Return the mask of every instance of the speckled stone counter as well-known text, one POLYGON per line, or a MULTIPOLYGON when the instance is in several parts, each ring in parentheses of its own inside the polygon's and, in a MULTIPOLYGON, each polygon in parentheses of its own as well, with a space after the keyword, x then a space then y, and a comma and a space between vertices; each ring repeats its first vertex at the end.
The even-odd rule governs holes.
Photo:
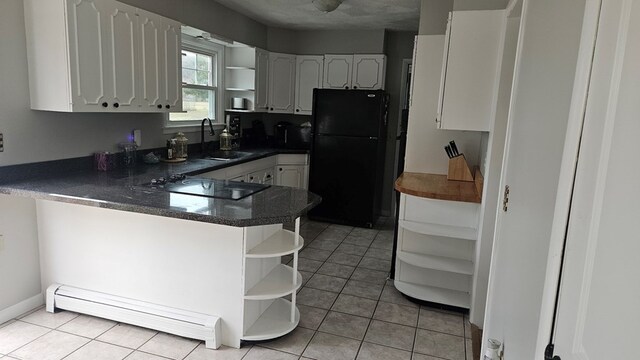
POLYGON ((306 151, 262 149, 241 150, 252 154, 241 159, 226 161, 191 159, 183 163, 147 165, 143 164, 131 169, 125 169, 108 172, 99 172, 87 169, 86 159, 76 160, 77 164, 83 164, 83 169, 78 170, 67 161, 59 161, 4 167, 0 167, 0 193, 125 211, 197 221, 240 227, 283 223, 293 221, 321 202, 320 197, 305 190, 278 186, 274 186, 241 200, 229 200, 171 193, 141 186, 154 178, 165 177, 177 173, 184 173, 192 176, 283 153, 306 153, 306 151))

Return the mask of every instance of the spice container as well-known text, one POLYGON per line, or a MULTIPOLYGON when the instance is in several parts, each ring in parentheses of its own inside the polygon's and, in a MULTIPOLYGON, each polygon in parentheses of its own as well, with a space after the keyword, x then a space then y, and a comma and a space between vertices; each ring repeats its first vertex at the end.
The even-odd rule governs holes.
POLYGON ((175 140, 176 143, 174 157, 177 158, 182 159, 182 158, 186 159, 188 156, 188 139, 182 132, 178 132, 176 135, 175 140))

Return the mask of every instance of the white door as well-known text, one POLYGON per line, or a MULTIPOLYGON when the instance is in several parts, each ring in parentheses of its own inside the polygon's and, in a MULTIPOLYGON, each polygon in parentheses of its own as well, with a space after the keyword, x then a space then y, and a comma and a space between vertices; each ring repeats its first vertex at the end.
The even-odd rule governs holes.
POLYGON ((277 170, 276 178, 277 185, 284 186, 299 188, 303 188, 304 170, 304 166, 294 165, 278 165, 277 170))
POLYGON ((102 25, 108 23, 109 14, 113 9, 113 4, 106 2, 97 2, 86 0, 68 0, 67 5, 68 31, 69 37, 72 97, 73 111, 86 112, 113 109, 113 100, 111 96, 112 80, 108 73, 110 57, 109 51, 110 47, 107 27, 102 25))
POLYGON ((164 89, 163 104, 166 110, 175 111, 182 111, 182 60, 181 37, 181 24, 166 18, 162 18, 162 32, 161 37, 165 51, 164 62, 164 69, 163 73, 164 89))
POLYGON ((373 90, 384 89, 386 65, 386 55, 353 55, 353 68, 352 85, 353 89, 373 90))
POLYGON ((295 109, 296 114, 303 115, 312 115, 313 97, 313 88, 322 88, 323 70, 323 56, 297 56, 296 65, 295 109))
POLYGON ((269 112, 278 113, 294 113, 294 108, 295 71, 296 60, 296 56, 287 54, 270 53, 269 60, 269 112))
POLYGON ((113 1, 115 2, 104 2, 111 4, 112 8, 109 13, 107 26, 109 30, 109 38, 111 61, 109 61, 113 82, 113 107, 115 111, 130 112, 134 112, 139 111, 139 107, 140 101, 138 93, 139 88, 138 83, 139 59, 139 33, 137 11, 136 7, 113 1))
POLYGON ((162 99, 163 99, 164 85, 162 73, 164 68, 164 54, 165 50, 162 38, 162 18, 158 15, 139 9, 138 10, 139 17, 140 51, 140 90, 139 94, 141 102, 141 110, 146 112, 151 111, 164 111, 162 99))
POLYGON ((353 55, 324 55, 324 75, 323 88, 338 89, 350 89, 352 84, 353 59, 353 55))
POLYGON ((269 68, 269 52, 256 48, 255 71, 255 111, 264 111, 268 110, 269 100, 268 96, 269 68))
MULTIPOLYGON (((640 133, 640 100, 640 0, 611 0, 602 2, 592 73, 585 113, 568 228, 554 338, 555 354, 563 360, 582 359, 639 359, 635 330, 640 320, 640 282, 637 278, 640 274, 640 236, 637 231, 640 218, 640 188, 638 184, 640 171, 637 160, 637 140, 640 133)), ((601 1, 592 1, 597 9, 601 1)))

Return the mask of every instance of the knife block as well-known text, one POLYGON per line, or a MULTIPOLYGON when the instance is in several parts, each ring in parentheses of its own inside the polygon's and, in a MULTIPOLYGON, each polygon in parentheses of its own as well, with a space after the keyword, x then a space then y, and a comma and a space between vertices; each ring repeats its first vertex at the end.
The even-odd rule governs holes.
POLYGON ((466 181, 473 182, 474 178, 464 155, 465 154, 461 154, 453 158, 449 159, 449 164, 447 178, 448 180, 461 181, 466 181))

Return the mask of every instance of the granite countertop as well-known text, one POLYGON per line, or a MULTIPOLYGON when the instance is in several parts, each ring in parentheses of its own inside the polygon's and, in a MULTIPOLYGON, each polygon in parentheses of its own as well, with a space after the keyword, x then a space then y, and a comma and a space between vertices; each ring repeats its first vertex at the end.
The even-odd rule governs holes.
POLYGON ((154 178, 163 177, 178 173, 196 176, 200 174, 283 153, 308 153, 304 150, 242 149, 252 155, 243 158, 226 161, 206 160, 192 157, 184 163, 172 164, 161 163, 152 165, 142 164, 134 168, 117 170, 109 172, 98 172, 90 169, 70 171, 68 161, 56 161, 33 164, 11 166, 0 168, 0 193, 125 211, 240 227, 291 222, 321 202, 319 196, 305 190, 279 186, 272 186, 265 190, 241 200, 229 200, 171 193, 142 186, 154 178))

